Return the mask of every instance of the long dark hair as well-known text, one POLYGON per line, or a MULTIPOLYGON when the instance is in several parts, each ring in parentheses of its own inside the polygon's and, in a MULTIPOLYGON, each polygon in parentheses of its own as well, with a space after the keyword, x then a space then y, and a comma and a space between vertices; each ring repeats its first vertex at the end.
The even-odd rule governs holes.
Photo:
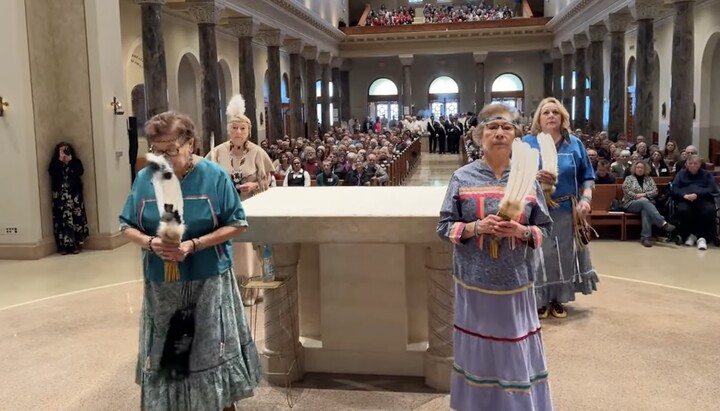
MULTIPOLYGON (((63 141, 56 145, 53 151, 48 170, 52 181, 52 188, 55 190, 59 189, 62 182, 62 171, 64 164, 59 158, 61 148, 65 147, 66 154, 72 157, 72 159, 69 165, 73 165, 73 163, 77 163, 79 166, 79 160, 76 155, 76 153, 72 145, 63 141)), ((82 175, 82 166, 80 165, 78 170, 82 175)))

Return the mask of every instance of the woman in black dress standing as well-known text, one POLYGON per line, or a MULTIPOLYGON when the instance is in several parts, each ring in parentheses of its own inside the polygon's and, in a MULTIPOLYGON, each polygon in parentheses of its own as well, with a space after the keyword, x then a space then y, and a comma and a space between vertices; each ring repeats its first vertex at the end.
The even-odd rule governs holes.
POLYGON ((83 194, 83 187, 81 178, 84 172, 82 162, 77 158, 71 145, 65 142, 61 142, 56 146, 48 169, 51 179, 54 236, 58 251, 62 256, 71 253, 76 254, 80 252, 82 245, 89 234, 83 194))

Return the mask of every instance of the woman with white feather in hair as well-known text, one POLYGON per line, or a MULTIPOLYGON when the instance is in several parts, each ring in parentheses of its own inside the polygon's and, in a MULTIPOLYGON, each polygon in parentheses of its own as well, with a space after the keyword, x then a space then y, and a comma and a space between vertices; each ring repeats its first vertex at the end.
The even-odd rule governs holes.
POLYGON ((535 287, 539 316, 542 320, 550 315, 557 318, 565 318, 568 314, 564 304, 575 300, 575 293, 590 294, 597 289, 596 284, 599 280, 591 262, 587 246, 592 230, 585 220, 590 212, 595 179, 594 171, 584 146, 580 139, 570 133, 568 112, 557 99, 550 97, 541 101, 534 116, 530 134, 524 137, 523 141, 540 150, 542 167, 536 176, 544 188, 553 223, 553 232, 538 253, 541 268, 535 287))
MULTIPOLYGON (((228 140, 216 146, 207 154, 206 158, 217 163, 227 171, 242 201, 246 200, 258 193, 267 190, 270 186, 274 178, 273 173, 275 168, 272 161, 266 151, 249 140, 252 122, 245 114, 245 101, 241 95, 234 95, 227 106, 227 126, 228 140)), ((250 277, 262 275, 262 269, 260 260, 251 243, 235 242, 233 246, 234 256, 234 270, 240 282, 244 283, 250 277)), ((243 298, 245 305, 250 306, 260 299, 247 289, 243 298)))
POLYGON ((521 134, 516 114, 503 104, 490 104, 480 112, 478 127, 474 129, 473 137, 484 150, 484 157, 460 168, 453 174, 441 210, 437 231, 440 237, 454 244, 454 274, 455 284, 453 345, 454 357, 450 406, 456 410, 523 410, 550 411, 552 407, 546 363, 533 287, 536 275, 535 250, 540 247, 551 228, 551 222, 541 189, 535 178, 538 160, 538 153, 518 139, 521 134))
POLYGON ((235 188, 226 172, 217 164, 192 154, 196 143, 195 126, 185 114, 166 112, 155 116, 146 123, 146 135, 150 144, 147 167, 139 172, 120 216, 120 225, 125 236, 142 249, 142 264, 144 272, 144 294, 140 325, 140 345, 135 379, 141 388, 141 410, 234 410, 234 403, 253 394, 262 377, 258 354, 245 315, 238 285, 232 270, 232 239, 243 233, 247 226, 246 217, 235 188))

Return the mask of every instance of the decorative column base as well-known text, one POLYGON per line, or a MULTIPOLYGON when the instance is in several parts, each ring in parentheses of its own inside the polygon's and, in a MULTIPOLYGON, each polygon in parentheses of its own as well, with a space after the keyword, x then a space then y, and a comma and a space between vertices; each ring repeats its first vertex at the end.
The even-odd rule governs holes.
POLYGON ((297 268, 300 251, 300 244, 271 244, 276 282, 274 287, 266 288, 264 296, 265 322, 265 338, 260 348, 262 364, 268 383, 278 385, 285 385, 289 382, 301 380, 304 375, 304 349, 299 339, 298 295, 297 268))
POLYGON ((454 287, 454 282, 452 270, 453 247, 449 244, 440 243, 431 245, 426 258, 425 267, 429 277, 428 288, 428 348, 424 356, 425 384, 439 391, 448 392, 450 389, 452 370, 454 360, 453 347, 454 287))

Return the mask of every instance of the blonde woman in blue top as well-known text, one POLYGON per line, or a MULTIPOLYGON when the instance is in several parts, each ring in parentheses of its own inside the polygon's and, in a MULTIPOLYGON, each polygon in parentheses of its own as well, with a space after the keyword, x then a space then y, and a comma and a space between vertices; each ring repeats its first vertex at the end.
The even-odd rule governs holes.
POLYGON ((215 163, 192 154, 195 147, 195 126, 187 116, 171 111, 154 116, 145 126, 152 153, 166 157, 181 185, 186 229, 180 245, 168 245, 155 236, 160 218, 152 180, 154 171, 147 167, 139 172, 120 217, 120 224, 125 236, 141 248, 144 273, 144 295, 141 319, 140 344, 136 379, 141 388, 141 410, 233 410, 235 402, 252 394, 262 377, 258 356, 245 316, 238 286, 232 271, 232 239, 246 230, 247 222, 238 194, 225 170, 215 163), (177 314, 185 310, 192 307, 191 319, 193 323, 191 330, 183 328, 177 341, 177 314), (166 278, 164 266, 167 261, 178 262, 180 280, 172 281, 166 278), (168 358, 175 358, 174 367, 168 367, 168 358), (169 349, 167 343, 180 341, 169 349), (182 363, 181 371, 177 371, 177 363, 182 363), (182 338, 192 334, 191 341, 182 338), (176 359, 183 355, 184 362, 176 359))
POLYGON ((530 134, 522 139, 532 147, 539 149, 537 135, 542 132, 549 134, 553 137, 557 150, 558 175, 554 176, 544 171, 538 171, 538 182, 555 184, 556 188, 551 197, 556 206, 549 205, 553 226, 551 235, 544 243, 538 255, 540 259, 540 271, 535 283, 535 290, 539 317, 546 318, 551 315, 557 318, 564 318, 568 315, 563 304, 575 300, 575 293, 589 294, 596 290, 597 274, 591 263, 589 249, 576 235, 578 231, 577 220, 584 220, 589 214, 591 210, 592 195, 595 184, 594 170, 582 141, 570 133, 569 122, 569 113, 557 99, 550 97, 541 101, 534 116, 530 134))

